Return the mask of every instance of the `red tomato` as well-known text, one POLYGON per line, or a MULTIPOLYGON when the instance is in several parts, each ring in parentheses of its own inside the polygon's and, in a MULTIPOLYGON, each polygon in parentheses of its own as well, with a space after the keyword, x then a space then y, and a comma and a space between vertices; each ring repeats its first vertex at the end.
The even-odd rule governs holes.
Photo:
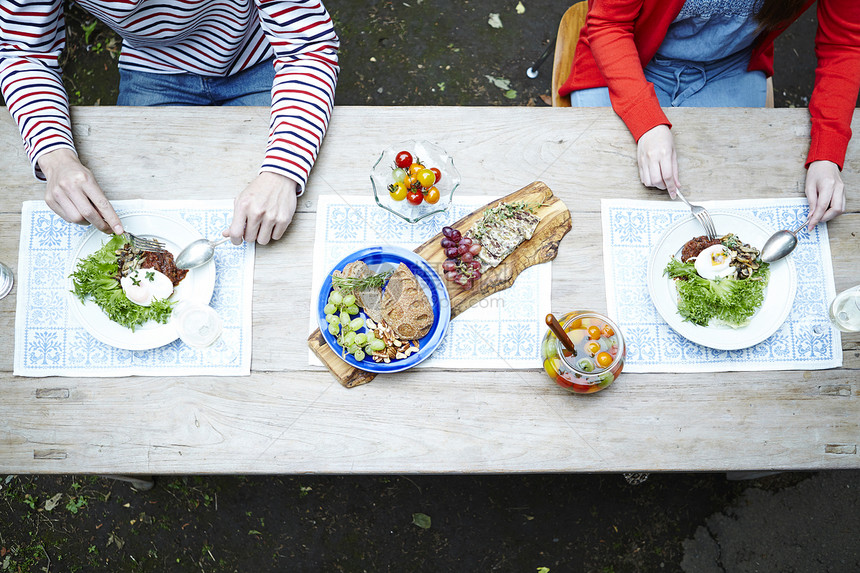
POLYGON ((434 185, 424 190, 425 194, 424 199, 428 204, 434 204, 438 202, 440 198, 440 192, 434 185))
POLYGON ((594 340, 598 340, 600 338, 601 334, 601 329, 597 326, 589 326, 587 330, 588 330, 588 334, 590 339, 594 340))
POLYGON ((396 156, 395 163, 397 167, 405 169, 409 167, 413 162, 413 158, 411 154, 407 151, 400 151, 396 156))
POLYGON ((437 168, 433 167, 429 169, 435 174, 435 180, 434 184, 439 182, 441 179, 441 171, 437 168))
POLYGON ((419 191, 411 190, 407 193, 406 198, 409 203, 413 205, 417 205, 421 204, 424 198, 423 194, 419 191))

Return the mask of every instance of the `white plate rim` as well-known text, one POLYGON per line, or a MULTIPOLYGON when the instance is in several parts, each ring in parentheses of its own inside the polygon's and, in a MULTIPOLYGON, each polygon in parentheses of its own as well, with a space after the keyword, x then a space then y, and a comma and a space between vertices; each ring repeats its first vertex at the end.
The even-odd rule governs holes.
MULTIPOLYGON (((646 279, 650 297, 659 314, 675 332, 687 339, 700 345, 719 350, 738 350, 756 345, 772 336, 782 325, 789 316, 795 297, 797 285, 797 276, 794 262, 788 257, 770 264, 770 276, 762 305, 746 327, 734 329, 727 326, 713 326, 703 327, 683 320, 677 310, 674 281, 662 274, 671 255, 677 253, 686 241, 703 233, 696 219, 691 216, 674 224, 658 239, 648 263, 646 279), (768 321, 755 320, 767 315, 768 321)), ((720 235, 732 231, 743 241, 759 249, 774 231, 759 219, 733 211, 709 210, 720 235)))
MULTIPOLYGON (((134 332, 111 321, 98 305, 91 300, 81 301, 74 295, 71 275, 77 266, 77 262, 102 246, 110 237, 92 226, 82 237, 71 253, 66 266, 68 308, 78 324, 97 340, 112 347, 127 350, 148 350, 169 344, 178 338, 178 333, 172 323, 160 324, 150 322, 140 326, 134 332)), ((166 244, 169 251, 175 256, 184 245, 203 236, 186 221, 161 212, 143 209, 121 211, 119 215, 125 229, 136 234, 157 238, 166 244), (157 225, 149 225, 153 218, 159 220, 157 225)), ((214 259, 205 265, 191 270, 172 296, 181 295, 176 300, 189 300, 209 305, 215 286, 215 266, 214 259), (195 288, 200 282, 200 287, 180 292, 190 277, 195 288)))

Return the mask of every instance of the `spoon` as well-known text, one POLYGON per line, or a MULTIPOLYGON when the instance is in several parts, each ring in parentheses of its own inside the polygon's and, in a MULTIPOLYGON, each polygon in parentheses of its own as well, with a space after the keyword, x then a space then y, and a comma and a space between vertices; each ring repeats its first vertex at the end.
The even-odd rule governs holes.
POLYGON ((546 315, 546 324, 553 332, 568 352, 575 357, 577 354, 575 347, 562 326, 559 323, 554 315, 551 313, 546 315))
POLYGON ((770 263, 774 262, 783 258, 792 252, 797 244, 797 239, 796 234, 804 228, 807 223, 805 222, 794 231, 784 230, 780 230, 773 234, 766 242, 762 248, 760 257, 763 262, 770 263))
POLYGON ((228 236, 215 241, 213 241, 203 238, 194 241, 183 249, 175 259, 177 268, 182 269, 191 269, 202 265, 210 261, 214 255, 214 248, 229 240, 228 236))

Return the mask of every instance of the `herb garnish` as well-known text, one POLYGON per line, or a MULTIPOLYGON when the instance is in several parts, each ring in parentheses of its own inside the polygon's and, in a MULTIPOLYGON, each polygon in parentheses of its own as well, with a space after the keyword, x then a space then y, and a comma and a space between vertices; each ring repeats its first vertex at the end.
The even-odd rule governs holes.
POLYGON ((472 237, 480 241, 487 232, 492 228, 501 226, 502 222, 513 217, 518 213, 527 211, 533 214, 540 205, 532 205, 523 201, 519 201, 512 203, 501 203, 495 207, 489 208, 485 210, 482 217, 476 224, 474 228, 471 232, 472 237))
POLYGON ((346 293, 376 288, 381 288, 392 275, 395 272, 392 270, 361 278, 355 277, 347 277, 332 275, 332 285, 340 291, 346 293))

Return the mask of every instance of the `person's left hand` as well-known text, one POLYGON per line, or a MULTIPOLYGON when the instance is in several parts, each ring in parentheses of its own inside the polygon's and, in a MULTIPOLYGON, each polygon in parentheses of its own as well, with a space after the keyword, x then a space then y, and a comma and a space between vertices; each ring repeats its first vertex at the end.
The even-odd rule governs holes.
POLYGON ((241 244, 243 240, 250 242, 256 241, 261 244, 266 244, 271 240, 278 240, 283 236, 293 217, 297 204, 297 183, 288 177, 269 172, 262 172, 239 194, 234 203, 234 214, 229 228, 223 232, 223 236, 230 237, 232 244, 241 244))
POLYGON ((846 197, 844 193, 844 186, 838 166, 833 162, 823 160, 810 163, 807 171, 805 187, 805 193, 809 202, 810 213, 806 228, 810 231, 820 222, 826 222, 842 214, 846 208, 846 197))

